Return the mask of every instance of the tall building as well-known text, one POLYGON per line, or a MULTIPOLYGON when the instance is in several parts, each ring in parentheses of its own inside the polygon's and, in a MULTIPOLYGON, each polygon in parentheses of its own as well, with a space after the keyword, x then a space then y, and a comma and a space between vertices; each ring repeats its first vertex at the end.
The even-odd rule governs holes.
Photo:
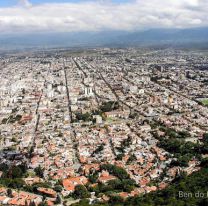
POLYGON ((85 87, 85 95, 88 96, 93 96, 94 95, 93 90, 93 88, 91 87, 85 87))

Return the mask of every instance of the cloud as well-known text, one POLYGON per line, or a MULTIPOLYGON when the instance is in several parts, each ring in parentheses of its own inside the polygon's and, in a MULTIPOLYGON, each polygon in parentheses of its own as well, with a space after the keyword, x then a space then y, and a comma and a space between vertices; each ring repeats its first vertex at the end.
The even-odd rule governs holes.
POLYGON ((0 33, 23 32, 60 32, 83 31, 117 30, 124 30, 128 31, 152 28, 180 28, 200 26, 208 26, 208 19, 207 15, 208 7, 208 0, 170 0, 166 1, 162 0, 140 0, 130 1, 126 3, 115 4, 110 1, 84 1, 77 3, 48 3, 36 5, 32 5, 28 0, 20 0, 21 6, 19 5, 15 7, 7 8, 0 8, 0 33))
POLYGON ((21 5, 25 7, 29 7, 32 6, 32 5, 29 0, 19 0, 18 3, 19 1, 19 5, 21 5))

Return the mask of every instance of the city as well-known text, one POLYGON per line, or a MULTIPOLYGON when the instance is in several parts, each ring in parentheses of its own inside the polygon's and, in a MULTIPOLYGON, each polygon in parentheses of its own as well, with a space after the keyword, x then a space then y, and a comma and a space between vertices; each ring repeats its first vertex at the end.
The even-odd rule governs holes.
POLYGON ((206 51, 170 49, 130 48, 97 48, 91 49, 69 50, 65 49, 28 52, 29 53, 7 54, 0 56, 0 175, 0 205, 78 205, 80 200, 85 200, 91 205, 99 203, 116 205, 116 201, 121 201, 166 189, 180 176, 184 174, 189 176, 200 171, 208 162, 208 56, 206 51))

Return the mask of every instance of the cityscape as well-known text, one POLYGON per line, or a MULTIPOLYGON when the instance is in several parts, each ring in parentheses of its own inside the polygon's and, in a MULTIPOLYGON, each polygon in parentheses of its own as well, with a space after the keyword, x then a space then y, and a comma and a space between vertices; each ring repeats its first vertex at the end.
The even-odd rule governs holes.
POLYGON ((35 52, 19 55, 7 55, 1 57, 0 110, 1 151, 0 155, 1 177, 0 203, 8 205, 51 205, 62 204, 67 205, 74 204, 81 199, 88 199, 91 204, 95 202, 107 202, 114 196, 119 197, 124 200, 167 188, 177 177, 184 173, 189 175, 202 169, 201 163, 207 158, 208 112, 208 88, 207 57, 206 53, 168 49, 157 50, 147 49, 119 49, 94 49, 71 51, 63 50, 57 51, 35 52))
POLYGON ((0 0, 0 206, 208 206, 208 15, 208 0, 46 0, 0 0))

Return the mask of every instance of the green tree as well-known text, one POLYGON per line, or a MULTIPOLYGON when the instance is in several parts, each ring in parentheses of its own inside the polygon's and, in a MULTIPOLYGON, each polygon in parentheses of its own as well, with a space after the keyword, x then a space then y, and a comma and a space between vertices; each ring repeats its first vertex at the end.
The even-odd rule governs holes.
POLYGON ((81 185, 76 185, 75 190, 73 196, 77 199, 89 198, 90 196, 90 194, 87 190, 85 186, 81 185))
POLYGON ((34 169, 35 172, 37 176, 40 176, 38 177, 43 178, 44 174, 44 170, 42 169, 40 165, 38 167, 34 169))
POLYGON ((54 188, 55 191, 57 192, 61 192, 63 189, 61 185, 56 185, 54 188))
POLYGON ((23 172, 21 168, 17 166, 16 166, 12 168, 11 171, 11 176, 13 179, 16 178, 21 178, 23 176, 23 172))
POLYGON ((12 198, 13 194, 12 196, 12 191, 9 187, 7 190, 7 196, 11 198, 12 198))

